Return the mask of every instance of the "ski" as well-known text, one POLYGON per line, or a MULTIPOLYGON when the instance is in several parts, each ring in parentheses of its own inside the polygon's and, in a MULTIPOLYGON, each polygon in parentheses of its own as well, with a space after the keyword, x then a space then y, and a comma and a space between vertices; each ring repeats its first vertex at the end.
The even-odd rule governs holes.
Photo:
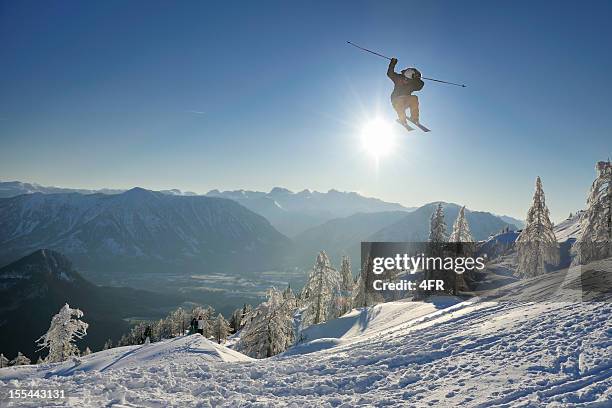
POLYGON ((396 122, 406 129, 407 131, 411 131, 416 130, 407 124, 402 123, 399 119, 396 119, 396 122))
POLYGON ((424 132, 430 132, 430 129, 419 123, 417 123, 409 119, 408 120, 415 125, 424 132))

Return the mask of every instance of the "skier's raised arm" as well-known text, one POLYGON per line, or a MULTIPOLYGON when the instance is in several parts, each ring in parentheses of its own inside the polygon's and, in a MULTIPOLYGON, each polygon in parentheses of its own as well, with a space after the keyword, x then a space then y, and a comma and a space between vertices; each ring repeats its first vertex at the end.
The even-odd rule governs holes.
POLYGON ((395 75, 396 76, 398 75, 394 70, 396 65, 398 61, 396 58, 392 58, 390 61, 388 68, 387 75, 390 79, 393 79, 395 75))

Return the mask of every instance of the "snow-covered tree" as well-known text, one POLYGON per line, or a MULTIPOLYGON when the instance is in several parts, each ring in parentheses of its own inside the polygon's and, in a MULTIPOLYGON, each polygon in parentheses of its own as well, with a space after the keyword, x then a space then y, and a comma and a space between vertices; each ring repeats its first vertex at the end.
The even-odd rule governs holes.
POLYGON ((559 262, 559 254, 557 241, 553 231, 553 225, 549 217, 549 211, 546 205, 544 193, 540 177, 537 177, 535 191, 532 205, 527 214, 526 224, 516 241, 518 256, 518 263, 517 272, 520 276, 529 277, 540 275, 546 272, 546 264, 553 265, 559 262))
POLYGON ((103 349, 101 350, 106 350, 112 348, 112 341, 109 337, 109 339, 107 339, 103 346, 103 349))
POLYGON ((324 250, 318 254, 315 264, 301 293, 300 299, 302 310, 302 326, 306 327, 313 324, 317 324, 339 316, 341 312, 338 301, 342 293, 342 278, 339 272, 332 267, 329 259, 324 250))
POLYGON ((368 307, 385 301, 384 300, 383 294, 373 289, 373 281, 382 277, 375 275, 372 271, 372 260, 371 256, 367 256, 362 267, 353 289, 353 307, 368 307))
POLYGON ((256 358, 263 358, 270 357, 284 351, 294 343, 294 337, 293 316, 295 309, 290 306, 289 302, 280 291, 273 288, 268 291, 268 297, 267 301, 262 303, 251 313, 251 317, 244 327, 238 344, 237 349, 250 356, 256 358))
POLYGON ((9 361, 8 358, 5 357, 4 354, 0 354, 0 368, 3 368, 8 366, 9 365, 9 361))
POLYGON ((453 225, 452 233, 449 238, 449 242, 462 243, 470 243, 474 241, 473 237, 472 237, 469 225, 465 215, 465 206, 463 206, 459 212, 458 216, 453 225))
POLYGON ((429 242, 436 243, 447 242, 447 227, 444 216, 444 212, 443 208, 442 203, 439 203, 435 211, 432 215, 430 221, 430 227, 429 242))
POLYGON ((231 317, 229 322, 230 328, 232 333, 235 333, 240 330, 240 326, 242 313, 242 308, 241 308, 234 310, 231 317))
POLYGON ((341 306, 340 304, 341 314, 343 314, 351 310, 353 306, 353 286, 354 286, 350 260, 349 256, 343 255, 341 262, 340 273, 342 281, 341 306))
POLYGON ((172 331, 173 335, 184 335, 190 323, 191 317, 183 308, 180 307, 170 313, 167 319, 172 331))
POLYGON ((290 285, 288 285, 286 289, 283 292, 283 296, 289 303, 291 305, 294 307, 297 307, 297 299, 290 285))
POLYGON ((240 322, 240 329, 241 329, 249 322, 252 317, 253 309, 252 305, 248 304, 244 304, 242 311, 240 322))
POLYGON ((587 201, 587 206, 580 219, 581 236, 580 240, 575 243, 574 250, 577 255, 574 262, 584 264, 609 257, 612 257, 612 164, 609 162, 602 162, 597 163, 597 170, 598 174, 592 185, 587 201))
POLYGON ((27 365, 31 364, 31 360, 20 352, 18 352, 17 356, 12 360, 11 360, 9 364, 13 366, 16 366, 27 365))
POLYGON ((91 354, 92 353, 89 347, 87 346, 85 350, 82 352, 82 356, 86 356, 91 354))
POLYGON ((83 338, 87 333, 88 324, 80 320, 84 313, 78 309, 73 309, 66 303, 52 319, 49 330, 37 340, 37 345, 42 349, 48 349, 49 353, 46 360, 51 363, 64 361, 73 356, 78 355, 79 351, 74 342, 79 339, 83 338))
POLYGON ((226 319, 225 319, 221 313, 219 313, 215 321, 214 326, 214 336, 216 340, 219 344, 226 340, 230 332, 230 326, 226 319))

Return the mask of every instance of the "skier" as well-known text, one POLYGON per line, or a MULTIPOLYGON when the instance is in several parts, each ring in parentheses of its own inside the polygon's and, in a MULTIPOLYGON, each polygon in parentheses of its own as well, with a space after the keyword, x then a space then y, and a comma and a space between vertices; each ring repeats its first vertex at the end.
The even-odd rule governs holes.
POLYGON ((192 334, 196 333, 197 327, 197 321, 195 317, 193 317, 190 324, 190 334, 192 334))
POLYGON ((401 71, 401 75, 395 72, 395 67, 398 61, 398 58, 391 58, 388 68, 387 75, 394 83, 394 89, 391 95, 391 102, 398 115, 398 120, 403 126, 408 127, 406 113, 406 109, 410 108, 410 120, 419 126, 419 104, 418 97, 411 92, 419 91, 423 88, 424 83, 421 79, 421 73, 415 68, 407 68, 401 71))
POLYGON ((202 317, 200 316, 197 321, 197 332, 202 335, 204 335, 204 321, 202 317))

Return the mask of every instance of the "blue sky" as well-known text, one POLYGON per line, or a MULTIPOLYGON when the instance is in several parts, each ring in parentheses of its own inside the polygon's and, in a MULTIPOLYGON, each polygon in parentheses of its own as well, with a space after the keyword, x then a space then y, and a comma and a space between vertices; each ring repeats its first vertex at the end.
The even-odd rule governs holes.
POLYGON ((221 2, 56 1, 52 2, 0 1, 0 179, 26 181, 70 187, 125 188, 137 185, 153 189, 177 188, 205 193, 211 188, 268 190, 276 185, 293 189, 350 190, 411 206, 440 199, 465 204, 471 208, 524 217, 531 200, 535 176, 541 176, 552 216, 557 221, 584 205, 596 161, 611 156, 612 57, 610 53, 612 2, 545 2, 435 1, 233 2, 230 8, 221 2), (391 122, 394 114, 387 99, 393 87, 385 75, 387 62, 346 45, 346 39, 399 58, 401 66, 418 66, 424 75, 468 84, 467 89, 428 83, 420 94, 422 122, 434 132, 407 134, 395 125, 396 151, 376 164, 361 148, 359 133, 364 123, 378 115, 391 122))

